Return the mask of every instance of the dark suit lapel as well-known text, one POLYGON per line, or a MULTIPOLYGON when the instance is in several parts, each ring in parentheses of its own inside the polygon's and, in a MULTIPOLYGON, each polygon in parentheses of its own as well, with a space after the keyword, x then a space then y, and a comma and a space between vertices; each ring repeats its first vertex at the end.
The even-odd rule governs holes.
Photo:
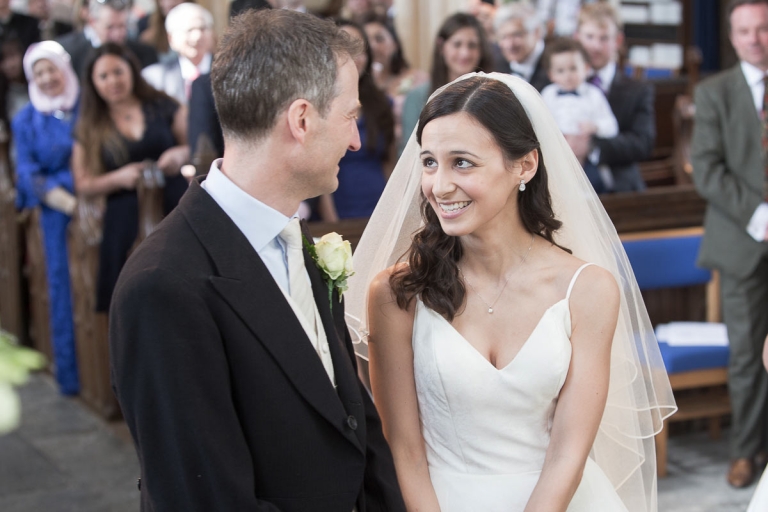
MULTIPOLYGON (((317 305, 329 345, 334 368, 338 395, 349 415, 354 416, 359 427, 354 431, 363 447, 365 440, 364 435, 365 431, 363 422, 365 415, 363 403, 357 378, 357 374, 352 362, 351 356, 343 345, 344 333, 338 331, 333 317, 341 313, 344 304, 339 301, 338 293, 334 291, 329 302, 328 288, 323 278, 322 272, 306 250, 304 249, 305 263, 312 286, 315 301, 317 305), (331 308, 331 301, 333 301, 333 312, 331 308)), ((305 223, 302 221, 302 231, 307 240, 313 240, 305 223)))
POLYGON ((295 314, 263 262, 242 233, 209 195, 194 181, 180 202, 179 208, 212 259, 218 274, 209 278, 212 285, 270 353, 300 394, 325 418, 359 448, 358 440, 346 427, 347 414, 333 388, 318 356, 295 314))

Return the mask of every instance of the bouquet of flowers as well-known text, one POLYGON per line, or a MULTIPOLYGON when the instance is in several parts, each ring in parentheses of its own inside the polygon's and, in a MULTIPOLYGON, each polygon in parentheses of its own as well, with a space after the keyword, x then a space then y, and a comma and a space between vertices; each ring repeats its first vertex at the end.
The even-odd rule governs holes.
POLYGON ((18 346, 15 338, 10 334, 0 329, 0 436, 18 427, 20 420, 20 400, 13 387, 24 384, 27 380, 30 371, 44 367, 45 359, 43 355, 31 349, 18 346))

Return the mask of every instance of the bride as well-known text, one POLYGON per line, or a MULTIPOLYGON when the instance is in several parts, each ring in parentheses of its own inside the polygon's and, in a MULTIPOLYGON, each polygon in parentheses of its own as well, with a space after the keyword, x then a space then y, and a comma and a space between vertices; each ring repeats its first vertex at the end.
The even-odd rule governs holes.
POLYGON ((350 326, 359 335, 361 357, 370 357, 371 388, 395 459, 399 482, 409 511, 656 511, 656 489, 653 438, 675 407, 661 358, 635 281, 613 226, 537 92, 524 81, 508 75, 467 75, 437 91, 428 103, 355 253, 355 274, 346 297, 350 326))

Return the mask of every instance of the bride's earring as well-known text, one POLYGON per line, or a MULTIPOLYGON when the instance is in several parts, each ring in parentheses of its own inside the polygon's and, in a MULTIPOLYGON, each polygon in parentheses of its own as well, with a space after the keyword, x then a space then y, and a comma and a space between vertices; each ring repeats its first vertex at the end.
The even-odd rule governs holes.
POLYGON ((521 192, 525 191, 526 187, 525 180, 521 179, 519 187, 519 191, 521 192))

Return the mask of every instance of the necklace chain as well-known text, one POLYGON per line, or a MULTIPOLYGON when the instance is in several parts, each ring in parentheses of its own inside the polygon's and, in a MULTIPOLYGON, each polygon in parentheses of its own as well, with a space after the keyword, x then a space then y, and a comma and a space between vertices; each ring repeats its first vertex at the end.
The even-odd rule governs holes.
POLYGON ((488 304, 473 286, 464 273, 460 266, 459 270, 465 281, 478 297, 485 305, 488 309, 488 314, 493 314, 494 310, 493 308, 500 298, 504 291, 512 274, 524 264, 532 248, 535 236, 532 232, 530 244, 520 263, 517 265, 512 273, 507 275, 507 277, 498 295, 492 304, 488 304))

